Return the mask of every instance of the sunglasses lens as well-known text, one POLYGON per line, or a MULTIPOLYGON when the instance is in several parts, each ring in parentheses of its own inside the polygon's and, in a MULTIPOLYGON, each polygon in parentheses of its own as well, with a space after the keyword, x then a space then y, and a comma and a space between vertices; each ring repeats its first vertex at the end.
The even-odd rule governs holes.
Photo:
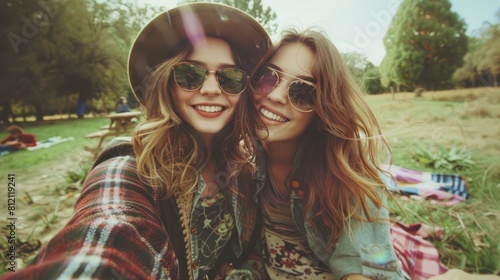
POLYGON ((220 87, 228 94, 238 94, 242 92, 245 88, 247 84, 247 80, 248 78, 246 73, 241 70, 232 68, 226 68, 228 69, 223 69, 219 71, 217 76, 220 87))
POLYGON ((264 68, 258 72, 253 78, 251 85, 253 89, 256 93, 263 94, 269 94, 274 88, 277 84, 279 77, 277 73, 268 68, 264 68))
POLYGON ((315 88, 311 85, 298 80, 291 83, 289 87, 289 95, 291 102, 297 109, 305 111, 313 110, 314 102, 314 98, 315 88))
POLYGON ((206 70, 203 68, 194 64, 186 63, 176 65, 173 72, 174 74, 174 78, 178 86, 185 90, 194 90, 200 88, 203 84, 205 80, 206 76, 206 70))

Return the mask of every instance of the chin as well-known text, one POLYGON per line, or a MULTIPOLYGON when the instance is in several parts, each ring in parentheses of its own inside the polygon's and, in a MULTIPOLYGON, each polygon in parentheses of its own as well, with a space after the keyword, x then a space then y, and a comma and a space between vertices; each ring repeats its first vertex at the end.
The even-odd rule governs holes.
POLYGON ((279 127, 268 127, 269 132, 269 136, 268 138, 273 141, 287 140, 290 136, 287 130, 283 128, 279 127))
POLYGON ((213 135, 221 131, 224 127, 223 125, 215 125, 205 124, 207 125, 202 125, 194 126, 194 129, 203 135, 213 135))

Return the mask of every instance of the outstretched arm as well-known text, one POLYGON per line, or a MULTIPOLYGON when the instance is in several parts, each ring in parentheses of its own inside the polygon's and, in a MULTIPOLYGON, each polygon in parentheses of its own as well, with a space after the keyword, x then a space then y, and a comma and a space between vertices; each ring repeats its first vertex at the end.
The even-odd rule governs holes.
POLYGON ((57 278, 64 279, 88 278, 97 279, 178 279, 178 263, 168 236, 162 225, 150 187, 144 185, 138 178, 134 159, 130 157, 115 157, 98 165, 88 175, 80 196, 76 204, 73 216, 64 228, 48 242, 32 264, 22 270, 5 274, 6 279, 53 279, 57 278))

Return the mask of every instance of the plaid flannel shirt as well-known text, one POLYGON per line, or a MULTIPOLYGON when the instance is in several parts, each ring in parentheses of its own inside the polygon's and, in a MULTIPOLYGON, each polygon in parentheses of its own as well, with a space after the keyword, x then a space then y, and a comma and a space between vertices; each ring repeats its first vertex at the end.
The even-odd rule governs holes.
POLYGON ((5 274, 1 279, 179 279, 179 271, 178 262, 168 235, 162 225, 156 205, 152 195, 152 189, 141 182, 136 173, 135 160, 128 156, 112 158, 96 166, 88 176, 76 205, 73 216, 63 229, 56 235, 50 241, 41 251, 32 264, 21 270, 5 274))

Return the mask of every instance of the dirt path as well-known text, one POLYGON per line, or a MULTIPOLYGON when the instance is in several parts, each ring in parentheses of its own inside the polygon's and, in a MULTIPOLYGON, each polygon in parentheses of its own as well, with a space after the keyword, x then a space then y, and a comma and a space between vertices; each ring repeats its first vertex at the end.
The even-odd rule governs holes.
POLYGON ((62 229, 72 215, 74 205, 80 192, 82 182, 68 183, 68 172, 75 172, 83 175, 83 168, 92 162, 92 155, 82 149, 66 155, 55 161, 46 162, 41 168, 33 169, 27 168, 26 172, 22 174, 16 174, 16 218, 17 216, 16 229, 17 241, 29 243, 25 246, 20 246, 18 253, 18 268, 23 267, 25 263, 37 254, 40 249, 33 251, 33 247, 40 241, 42 246, 48 241, 61 229, 62 229))

